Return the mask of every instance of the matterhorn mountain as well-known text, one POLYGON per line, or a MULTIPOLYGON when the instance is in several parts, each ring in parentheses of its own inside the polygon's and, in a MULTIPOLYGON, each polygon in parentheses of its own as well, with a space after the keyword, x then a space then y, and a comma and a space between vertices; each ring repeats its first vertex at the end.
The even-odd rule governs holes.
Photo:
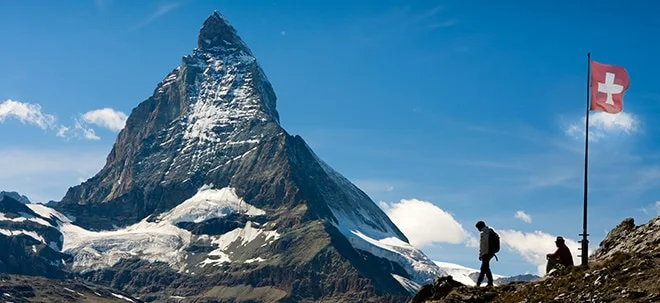
POLYGON ((252 52, 222 15, 215 11, 202 25, 196 48, 156 86, 152 96, 140 103, 131 113, 108 156, 105 166, 93 177, 79 185, 71 187, 60 202, 43 205, 11 205, 16 209, 0 220, 4 225, 1 236, 23 240, 14 247, 28 258, 43 257, 38 269, 15 270, 15 273, 63 277, 74 275, 89 282, 118 289, 147 302, 275 302, 406 302, 418 287, 446 273, 409 243, 404 235, 366 194, 316 156, 301 137, 288 134, 280 125, 274 90, 252 52))

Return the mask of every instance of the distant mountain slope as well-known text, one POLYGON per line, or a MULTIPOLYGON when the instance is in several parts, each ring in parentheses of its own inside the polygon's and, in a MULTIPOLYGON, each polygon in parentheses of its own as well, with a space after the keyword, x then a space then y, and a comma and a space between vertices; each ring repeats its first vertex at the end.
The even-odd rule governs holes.
MULTIPOLYGON (((480 270, 466 267, 456 264, 437 261, 433 262, 449 275, 451 275, 454 280, 469 286, 476 285, 476 283, 480 270)), ((495 285, 501 285, 513 282, 531 282, 540 279, 540 276, 528 274, 512 276, 505 276, 494 274, 493 276, 495 285)))
POLYGON ((10 192, 4 191, 0 191, 0 201, 4 196, 8 196, 15 200, 25 204, 27 204, 31 203, 28 197, 19 194, 19 193, 14 191, 10 192))
POLYGON ((144 302, 118 290, 79 281, 50 279, 44 277, 0 274, 0 299, 4 302, 20 303, 37 302, 56 302, 79 303, 137 303, 144 302))

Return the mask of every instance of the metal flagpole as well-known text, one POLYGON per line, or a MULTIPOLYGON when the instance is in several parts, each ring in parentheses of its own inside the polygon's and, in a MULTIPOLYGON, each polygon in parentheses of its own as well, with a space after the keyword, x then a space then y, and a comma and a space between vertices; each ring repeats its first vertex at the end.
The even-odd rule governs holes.
POLYGON ((580 235, 582 236, 581 245, 581 262, 583 266, 588 266, 588 250, 587 217, 587 203, 588 184, 587 180, 588 166, 588 144, 589 132, 590 94, 591 62, 590 51, 587 55, 588 59, 587 87, 586 103, 587 105, 586 111, 585 140, 585 155, 584 178, 584 198, 583 221, 583 231, 580 235))

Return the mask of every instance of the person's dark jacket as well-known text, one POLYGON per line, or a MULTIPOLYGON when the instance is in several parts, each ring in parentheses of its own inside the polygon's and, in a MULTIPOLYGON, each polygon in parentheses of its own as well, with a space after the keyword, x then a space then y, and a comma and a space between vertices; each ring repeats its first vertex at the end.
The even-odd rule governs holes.
POLYGON ((572 255, 569 248, 563 243, 560 243, 557 249, 554 253, 546 255, 550 258, 552 258, 558 260, 558 263, 563 265, 566 266, 573 266, 574 264, 573 260, 572 255))

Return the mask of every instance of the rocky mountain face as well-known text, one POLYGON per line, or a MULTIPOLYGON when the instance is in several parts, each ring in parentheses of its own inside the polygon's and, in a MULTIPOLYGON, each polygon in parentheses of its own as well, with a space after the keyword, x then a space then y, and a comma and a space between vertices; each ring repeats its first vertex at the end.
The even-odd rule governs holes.
POLYGON ((660 284, 656 281, 660 273, 660 215, 642 225, 636 226, 632 218, 628 218, 608 233, 596 252, 590 256, 589 267, 577 266, 563 270, 534 282, 529 283, 517 282, 491 288, 483 287, 468 287, 450 277, 440 277, 431 284, 424 285, 419 289, 412 302, 444 303, 455 302, 625 302, 660 302, 660 284))
MULTIPOLYGON (((317 157, 301 137, 289 135, 280 125, 274 90, 251 51, 224 17, 215 11, 202 25, 196 49, 159 83, 151 96, 132 111, 101 171, 90 179, 69 189, 62 201, 47 206, 31 204, 20 210, 3 211, 9 237, 21 237, 30 242, 11 244, 29 255, 45 246, 57 255, 50 264, 54 268, 91 282, 120 289, 145 301, 216 302, 406 302, 418 286, 446 273, 410 244, 404 235, 366 194, 317 157)), ((19 270, 18 273, 41 274, 41 271, 19 270)))

